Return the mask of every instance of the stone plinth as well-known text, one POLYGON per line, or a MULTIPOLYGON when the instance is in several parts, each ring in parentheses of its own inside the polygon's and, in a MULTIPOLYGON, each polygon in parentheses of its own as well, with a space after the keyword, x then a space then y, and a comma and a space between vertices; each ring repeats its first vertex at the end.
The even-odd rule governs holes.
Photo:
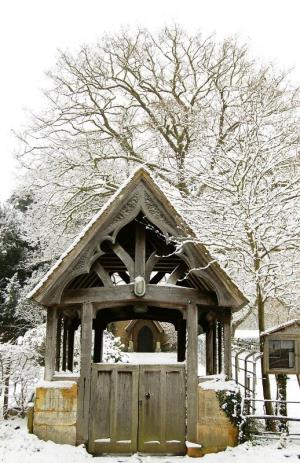
POLYGON ((217 452, 225 450, 229 446, 233 446, 237 445, 238 439, 238 429, 232 423, 225 413, 220 407, 219 401, 216 392, 213 390, 203 390, 199 385, 198 394, 198 415, 197 440, 202 446, 201 450, 203 455, 209 453, 217 452))
POLYGON ((50 440, 56 443, 76 445, 76 427, 77 405, 77 383, 70 381, 54 381, 52 382, 43 382, 38 385, 36 389, 36 395, 34 407, 33 429, 33 433, 43 440, 50 440))

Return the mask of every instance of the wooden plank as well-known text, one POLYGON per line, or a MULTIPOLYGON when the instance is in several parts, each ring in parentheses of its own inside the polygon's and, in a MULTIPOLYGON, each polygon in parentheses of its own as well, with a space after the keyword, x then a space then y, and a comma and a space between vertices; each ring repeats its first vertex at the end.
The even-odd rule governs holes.
POLYGON ((141 223, 137 222, 136 221, 135 228, 135 264, 135 277, 140 276, 145 277, 146 244, 145 239, 145 228, 141 223))
POLYGON ((232 379, 232 363, 231 342, 231 311, 227 311, 229 312, 224 316, 224 334, 223 332, 224 338, 224 372, 228 379, 232 379))
POLYGON ((62 359, 62 370, 65 371, 66 371, 67 361, 67 352, 68 334, 68 326, 67 328, 68 321, 66 317, 67 316, 64 316, 63 321, 63 340, 62 359))
POLYGON ((55 371, 56 361, 56 347, 57 325, 57 309, 52 307, 53 308, 47 308, 47 314, 46 335, 45 358, 45 370, 44 377, 46 381, 51 381, 53 377, 55 371))
POLYGON ((82 444, 88 442, 88 430, 89 416, 90 394, 91 366, 92 335, 93 313, 93 306, 91 302, 87 302, 82 305, 81 314, 81 355, 80 376, 78 398, 77 425, 77 433, 76 440, 78 444, 82 444))
POLYGON ((90 416, 90 426, 89 451, 95 454, 110 453, 134 453, 137 449, 138 417, 138 388, 139 366, 127 364, 94 364, 92 368, 91 409, 93 412, 90 416))
POLYGON ((187 440, 196 443, 197 441, 198 401, 198 327, 198 310, 196 304, 189 304, 187 310, 187 335, 188 339, 187 344, 187 358, 186 362, 187 376, 187 440))
POLYGON ((134 262, 130 255, 127 252, 119 243, 115 243, 110 245, 113 251, 122 261, 126 267, 128 271, 130 278, 131 281, 135 280, 134 279, 134 270, 135 270, 134 266, 134 262))
POLYGON ((184 273, 185 266, 182 263, 177 266, 176 267, 169 276, 167 280, 166 284, 176 284, 181 277, 182 279, 182 277, 184 273))
POLYGON ((120 285, 113 288, 108 288, 104 287, 98 288, 91 288, 68 290, 63 295, 61 303, 66 304, 82 303, 87 301, 97 303, 98 308, 102 306, 107 308, 128 303, 141 302, 152 304, 157 304, 163 307, 185 307, 189 302, 205 306, 215 307, 215 303, 212 298, 208 294, 192 288, 168 286, 161 286, 146 284, 146 294, 142 297, 135 296, 133 283, 128 285, 120 285))
POLYGON ((139 406, 140 410, 139 415, 139 430, 138 451, 145 453, 152 453, 185 454, 185 417, 186 413, 185 404, 185 365, 141 365, 140 370, 139 393, 139 406))
POLYGON ((105 269, 100 263, 99 261, 96 261, 93 266, 93 269, 97 274, 101 280, 104 286, 111 287, 113 287, 114 286, 109 274, 105 269))

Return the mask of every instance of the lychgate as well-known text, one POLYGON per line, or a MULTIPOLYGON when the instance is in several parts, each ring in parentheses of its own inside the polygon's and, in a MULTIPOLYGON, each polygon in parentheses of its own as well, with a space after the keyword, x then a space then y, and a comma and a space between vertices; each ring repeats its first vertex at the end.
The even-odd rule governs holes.
MULTIPOLYGON (((131 453, 135 452, 184 454, 186 441, 197 443, 198 397, 197 346, 199 332, 206 334, 206 371, 208 375, 222 372, 231 377, 231 313, 242 308, 247 300, 225 272, 211 256, 145 169, 141 168, 135 172, 109 203, 93 219, 33 291, 30 297, 47 308, 47 331, 45 365, 45 380, 50 381, 71 379, 65 372, 72 372, 74 365, 74 338, 79 331, 81 349, 80 372, 77 377, 78 389, 76 424, 76 443, 86 443, 91 453, 131 453), (103 332, 108 325, 126 320, 141 320, 172 323, 177 333, 177 364, 108 364, 103 362, 103 332)), ((146 321, 136 342, 146 350, 154 342, 146 321)))

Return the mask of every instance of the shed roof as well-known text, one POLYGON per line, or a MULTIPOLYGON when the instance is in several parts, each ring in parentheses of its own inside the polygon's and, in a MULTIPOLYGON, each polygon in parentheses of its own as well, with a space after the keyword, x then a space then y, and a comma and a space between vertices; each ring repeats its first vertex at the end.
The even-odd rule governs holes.
POLYGON ((294 327, 300 328, 300 319, 293 319, 276 326, 264 331, 264 332, 261 333, 261 336, 267 336, 274 333, 280 332, 289 327, 296 326, 294 327))
POLYGON ((94 236, 108 220, 112 219, 116 210, 126 206, 130 195, 141 183, 150 192, 152 197, 162 205, 163 211, 166 217, 171 217, 176 226, 178 232, 178 236, 184 237, 201 257, 201 261, 205 263, 214 276, 216 282, 216 286, 221 285, 224 292, 230 296, 231 306, 236 310, 241 308, 249 302, 238 287, 210 254, 203 244, 201 244, 196 234, 191 227, 178 212, 174 206, 152 177, 148 170, 142 166, 134 171, 127 180, 115 193, 109 200, 90 221, 73 242, 30 293, 27 296, 38 302, 43 303, 43 295, 50 291, 68 268, 78 257, 83 248, 89 243, 94 236))

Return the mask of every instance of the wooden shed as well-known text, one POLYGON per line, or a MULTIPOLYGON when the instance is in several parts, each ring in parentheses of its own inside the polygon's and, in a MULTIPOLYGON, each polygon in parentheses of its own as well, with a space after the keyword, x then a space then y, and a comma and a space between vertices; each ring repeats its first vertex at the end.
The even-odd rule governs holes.
POLYGON ((92 220, 31 293, 32 298, 47 309, 47 330, 45 368, 45 380, 54 381, 58 372, 73 369, 74 332, 81 327, 81 362, 78 380, 77 443, 88 443, 89 449, 93 454, 135 452, 185 454, 185 440, 196 442, 198 406, 197 337, 199 332, 206 333, 206 361, 207 375, 222 372, 231 377, 231 322, 232 312, 239 310, 247 303, 246 298, 225 272, 211 256, 145 169, 139 168, 92 220), (177 364, 168 365, 106 364, 102 361, 103 331, 110 322, 141 320, 172 323, 177 333, 177 364))
POLYGON ((294 319, 272 328, 262 333, 261 335, 264 339, 264 354, 263 358, 264 364, 264 372, 272 374, 295 374, 300 375, 300 319, 294 319))

